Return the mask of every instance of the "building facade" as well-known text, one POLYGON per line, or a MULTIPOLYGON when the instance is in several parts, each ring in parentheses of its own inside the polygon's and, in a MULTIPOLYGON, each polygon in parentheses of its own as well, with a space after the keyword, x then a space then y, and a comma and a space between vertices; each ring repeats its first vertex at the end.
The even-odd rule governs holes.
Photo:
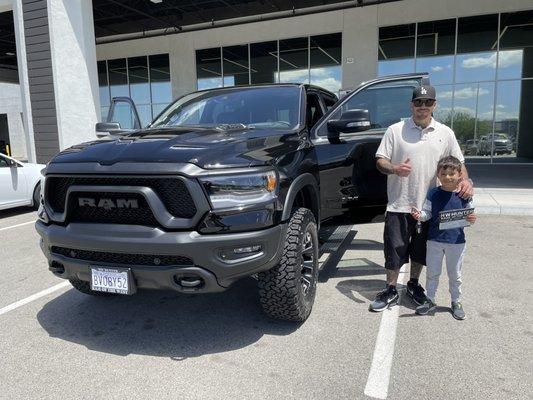
MULTIPOLYGON (((529 163, 533 161, 533 116, 526 110, 528 102, 533 100, 533 7, 530 0, 512 0, 504 2, 493 0, 445 1, 409 0, 382 2, 321 2, 329 5, 306 7, 299 1, 297 10, 258 14, 169 28, 124 33, 102 32, 101 0, 0 0, 0 9, 13 13, 20 95, 19 119, 22 123, 10 129, 9 137, 20 158, 46 161, 59 150, 79 142, 96 138, 93 125, 106 117, 112 97, 130 96, 136 103, 142 121, 145 125, 176 97, 199 89, 255 83, 298 82, 317 84, 335 92, 353 89, 362 82, 383 75, 427 71, 438 95, 436 118, 452 127, 471 162, 512 163, 529 163), (490 145, 496 141, 507 143, 507 150, 500 154, 490 145)), ((117 115, 123 127, 132 121, 127 109, 117 115)))

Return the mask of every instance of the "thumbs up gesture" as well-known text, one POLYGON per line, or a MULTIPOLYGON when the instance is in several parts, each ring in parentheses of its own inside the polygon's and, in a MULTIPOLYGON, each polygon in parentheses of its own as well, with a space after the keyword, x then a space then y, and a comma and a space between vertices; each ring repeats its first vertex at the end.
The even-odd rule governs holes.
POLYGON ((403 162, 399 164, 395 165, 394 164, 393 170, 395 174, 401 177, 406 177, 410 174, 411 170, 411 166, 409 157, 403 162))

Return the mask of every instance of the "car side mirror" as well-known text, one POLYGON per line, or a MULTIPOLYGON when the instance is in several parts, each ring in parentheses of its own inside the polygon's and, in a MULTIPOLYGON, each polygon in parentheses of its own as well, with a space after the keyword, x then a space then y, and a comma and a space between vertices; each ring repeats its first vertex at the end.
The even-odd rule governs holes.
POLYGON ((130 130, 122 129, 119 122, 98 122, 95 126, 96 133, 98 137, 104 137, 112 135, 121 135, 126 134, 130 132, 130 130))
POLYGON ((354 109, 345 111, 339 119, 327 121, 328 135, 328 140, 332 143, 340 143, 340 133, 355 133, 365 131, 371 128, 369 113, 367 109, 354 109))

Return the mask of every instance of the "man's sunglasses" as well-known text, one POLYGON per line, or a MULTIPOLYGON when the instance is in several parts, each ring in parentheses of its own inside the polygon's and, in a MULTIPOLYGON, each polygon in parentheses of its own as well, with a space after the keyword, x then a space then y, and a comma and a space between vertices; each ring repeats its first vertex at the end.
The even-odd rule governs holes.
POLYGON ((434 105, 436 100, 432 99, 415 99, 417 100, 413 100, 413 105, 416 107, 420 107, 423 105, 429 107, 430 107, 434 105))

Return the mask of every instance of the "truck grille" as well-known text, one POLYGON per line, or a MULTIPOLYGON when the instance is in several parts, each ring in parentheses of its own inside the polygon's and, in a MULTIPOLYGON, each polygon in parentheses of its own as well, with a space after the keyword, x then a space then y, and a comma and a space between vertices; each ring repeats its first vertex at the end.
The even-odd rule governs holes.
POLYGON ((71 222, 102 223, 134 225, 139 225, 155 227, 159 225, 152 212, 144 196, 134 193, 101 193, 102 196, 116 204, 118 199, 126 198, 137 201, 137 208, 119 208, 115 207, 109 208, 98 207, 80 206, 77 199, 85 197, 95 198, 95 192, 75 192, 70 195, 67 219, 71 222))
POLYGON ((181 256, 157 255, 149 254, 135 254, 115 253, 92 251, 83 250, 68 248, 53 246, 50 251, 54 254, 59 255, 73 259, 94 262, 98 262, 112 264, 163 266, 192 266, 193 262, 191 259, 181 256))
POLYGON ((54 211, 61 213, 65 211, 66 196, 68 188, 73 185, 99 186, 103 185, 112 187, 121 186, 138 186, 151 188, 159 197, 164 204, 170 214, 178 218, 192 218, 197 212, 194 201, 182 179, 174 177, 56 177, 52 176, 47 178, 46 187, 45 199, 54 211))

